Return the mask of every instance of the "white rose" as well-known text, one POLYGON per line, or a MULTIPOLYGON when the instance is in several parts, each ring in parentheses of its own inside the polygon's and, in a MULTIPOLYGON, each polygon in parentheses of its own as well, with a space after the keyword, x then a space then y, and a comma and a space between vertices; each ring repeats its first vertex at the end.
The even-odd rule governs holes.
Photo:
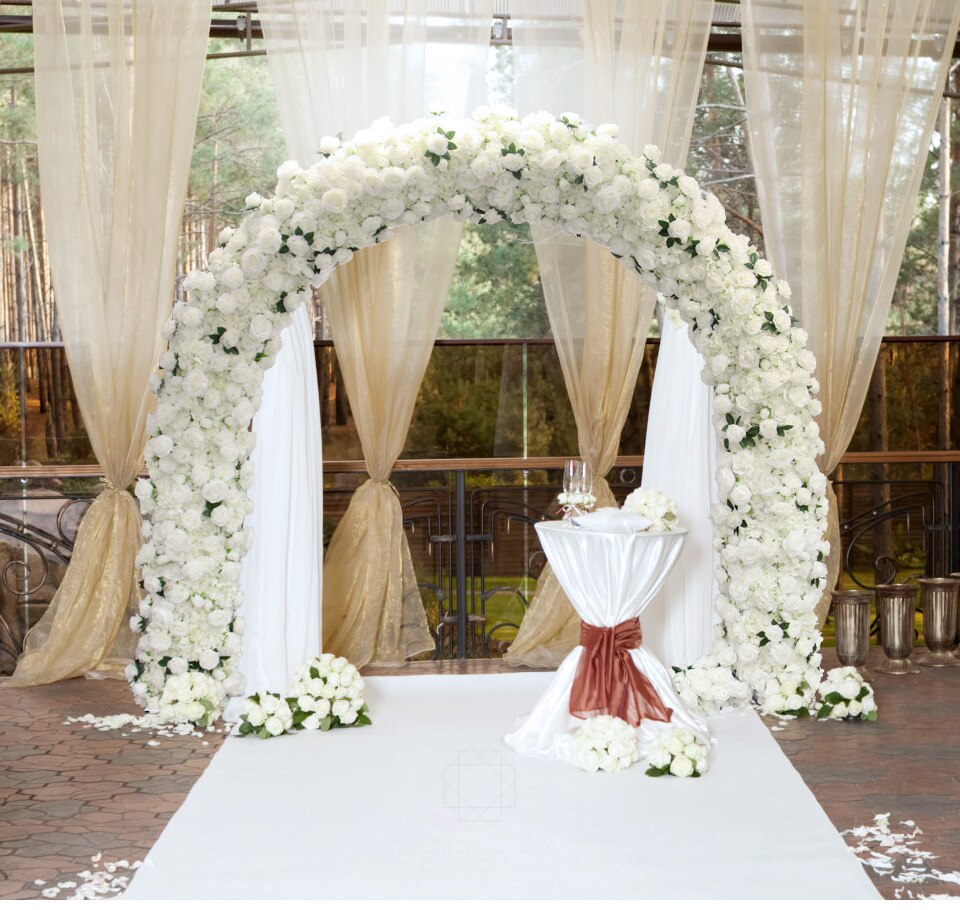
POLYGON ((254 727, 262 726, 266 719, 266 714, 261 706, 253 702, 248 702, 246 713, 247 719, 254 727))
POLYGON ((257 314, 251 321, 249 328, 249 335, 255 340, 259 342, 265 341, 271 338, 273 334, 273 325, 269 317, 262 314, 257 314))
POLYGON ((555 147, 547 150, 536 159, 541 168, 547 171, 556 171, 562 163, 562 155, 555 147))
POLYGON ((220 656, 215 650, 207 648, 201 651, 198 661, 201 667, 206 670, 211 670, 218 666, 220 662, 220 656))
POLYGON ((847 678, 842 682, 838 688, 841 695, 846 699, 855 699, 859 693, 861 688, 861 682, 854 678, 847 678))
POLYGON ((285 727, 283 722, 279 716, 271 716, 266 720, 265 727, 268 733, 273 736, 277 736, 284 733, 285 727))
POLYGON ((437 132, 433 132, 427 139, 426 143, 428 151, 436 155, 442 156, 446 154, 448 150, 448 140, 446 136, 437 132))
POLYGON ((690 758, 682 754, 676 756, 672 761, 670 765, 670 773, 678 777, 690 777, 696 768, 690 758))
POLYGON ((339 188, 335 187, 326 191, 322 196, 321 201, 323 208, 327 211, 335 213, 342 213, 347 208, 347 197, 345 192, 339 188))
POLYGON ((687 175, 681 175, 678 179, 678 186, 681 192, 685 195, 691 197, 699 198, 700 190, 698 183, 694 178, 687 175))
POLYGON ((301 722, 302 728, 306 730, 319 730, 321 718, 317 714, 312 713, 301 722))

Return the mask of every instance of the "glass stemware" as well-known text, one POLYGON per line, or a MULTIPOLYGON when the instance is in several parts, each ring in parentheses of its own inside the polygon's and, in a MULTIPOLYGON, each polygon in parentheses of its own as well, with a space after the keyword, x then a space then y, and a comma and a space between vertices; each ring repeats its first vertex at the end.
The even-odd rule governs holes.
POLYGON ((573 515, 579 513, 574 504, 581 491, 584 475, 583 461, 577 459, 568 459, 565 464, 563 480, 563 495, 560 500, 563 507, 563 524, 569 526, 573 515))
POLYGON ((585 497, 591 496, 593 492, 593 473, 591 464, 586 461, 580 461, 580 487, 579 492, 585 497))

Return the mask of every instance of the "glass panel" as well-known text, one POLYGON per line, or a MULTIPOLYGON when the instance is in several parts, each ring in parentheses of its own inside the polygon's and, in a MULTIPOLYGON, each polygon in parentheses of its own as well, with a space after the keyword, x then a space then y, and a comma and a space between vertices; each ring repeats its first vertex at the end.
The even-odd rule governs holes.
POLYGON ((883 342, 869 392, 849 451, 914 451, 951 450, 960 448, 960 341, 901 339, 883 342))

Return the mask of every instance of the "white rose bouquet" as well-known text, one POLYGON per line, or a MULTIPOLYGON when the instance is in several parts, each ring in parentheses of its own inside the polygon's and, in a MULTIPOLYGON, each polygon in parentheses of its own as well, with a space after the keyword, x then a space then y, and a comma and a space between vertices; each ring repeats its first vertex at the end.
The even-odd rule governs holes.
POLYGON ((363 726, 372 724, 364 699, 365 684, 357 669, 344 658, 327 653, 308 661, 298 672, 286 698, 273 693, 258 693, 246 699, 246 712, 241 716, 237 732, 241 736, 252 734, 264 739, 300 730, 329 730, 335 727, 363 726))
POLYGON ((680 777, 698 777, 707 771, 707 760, 709 753, 709 746, 699 741, 690 730, 670 730, 660 736, 654 741, 649 754, 649 766, 646 770, 646 775, 654 777, 669 775, 680 777))
POLYGON ((290 693, 296 703, 296 714, 306 712, 309 716, 302 721, 302 729, 320 729, 325 731, 335 727, 363 726, 371 723, 364 700, 365 684, 357 669, 344 658, 324 653, 305 664, 298 672, 290 693))
POLYGON ((639 759, 639 751, 636 729, 620 718, 606 715, 589 718, 583 723, 574 735, 572 759, 573 764, 582 769, 592 772, 600 770, 613 772, 625 769, 639 759))
POLYGON ((818 688, 817 695, 821 702, 816 715, 818 719, 841 719, 875 721, 878 715, 873 689, 856 668, 845 666, 828 671, 818 688))
POLYGON ((263 692, 254 694, 246 699, 246 711, 241 717, 237 733, 241 736, 252 734, 263 739, 283 735, 294 730, 295 726, 294 713, 295 699, 284 698, 276 694, 263 692))
POLYGON ((220 716, 224 692, 222 684, 208 674, 196 671, 189 671, 169 678, 160 698, 158 714, 161 722, 174 724, 191 723, 201 727, 210 727, 220 716))
POLYGON ((648 532, 659 533, 672 531, 676 527, 677 519, 677 512, 675 502, 661 492, 639 488, 629 494, 623 504, 622 509, 650 519, 652 523, 647 529, 648 532))

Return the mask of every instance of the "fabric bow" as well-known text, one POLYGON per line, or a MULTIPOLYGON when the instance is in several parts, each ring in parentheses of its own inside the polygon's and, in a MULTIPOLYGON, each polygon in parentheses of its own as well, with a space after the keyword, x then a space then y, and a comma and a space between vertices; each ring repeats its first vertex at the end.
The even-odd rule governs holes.
POLYGON ((673 712, 664 705, 651 682, 637 667, 629 651, 640 646, 642 635, 639 618, 632 618, 612 627, 593 626, 581 621, 580 643, 584 647, 573 682, 569 705, 571 715, 582 718, 604 715, 617 716, 636 728, 645 719, 668 722, 673 712))

